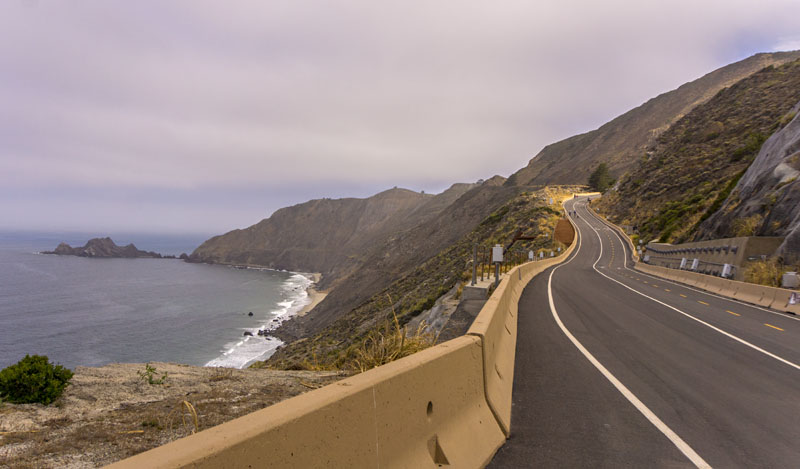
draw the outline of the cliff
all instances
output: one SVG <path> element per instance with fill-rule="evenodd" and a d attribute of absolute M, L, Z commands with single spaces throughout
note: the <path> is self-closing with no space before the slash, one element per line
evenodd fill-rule
<path fill-rule="evenodd" d="M 789 263 L 800 261 L 800 183 L 797 179 L 800 174 L 800 119 L 798 113 L 800 106 L 799 102 L 780 120 L 783 127 L 766 140 L 757 156 L 736 185 L 719 210 L 712 215 L 699 227 L 697 238 L 701 239 L 734 236 L 738 234 L 752 234 L 760 236 L 779 236 L 787 238 L 777 252 Z M 737 229 L 752 231 L 749 233 L 737 233 Z M 743 224 L 742 219 L 749 222 Z"/>
<path fill-rule="evenodd" d="M 476 184 L 455 184 L 439 195 L 424 194 L 397 188 L 385 191 L 368 198 L 320 199 L 281 209 L 262 221 L 245 229 L 235 230 L 207 240 L 191 254 L 190 261 L 199 262 L 260 266 L 278 269 L 319 272 L 323 274 L 320 288 L 331 288 L 337 281 L 353 272 L 363 261 L 367 252 L 392 235 L 413 227 L 436 216 Z"/>

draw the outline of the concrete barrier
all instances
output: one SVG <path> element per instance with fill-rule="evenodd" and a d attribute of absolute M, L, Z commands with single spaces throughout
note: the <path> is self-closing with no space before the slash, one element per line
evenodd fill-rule
<path fill-rule="evenodd" d="M 552 266 L 564 261 L 578 243 L 572 243 L 561 256 L 543 261 L 531 262 L 513 268 L 494 292 L 476 318 L 466 334 L 479 336 L 483 344 L 485 393 L 488 402 L 501 428 L 506 435 L 510 435 L 511 408 L 517 328 L 518 303 L 525 286 L 534 276 Z"/>
<path fill-rule="evenodd" d="M 319 389 L 307 393 L 111 465 L 112 468 L 237 467 L 436 467 L 449 464 L 454 467 L 478 467 L 487 464 L 506 439 L 486 403 L 483 387 L 483 357 L 480 337 L 463 336 L 402 359 Z"/>
<path fill-rule="evenodd" d="M 742 301 L 762 306 L 769 307 L 774 300 L 775 292 L 766 287 L 759 285 L 741 282 L 737 282 L 736 290 L 733 297 Z"/>

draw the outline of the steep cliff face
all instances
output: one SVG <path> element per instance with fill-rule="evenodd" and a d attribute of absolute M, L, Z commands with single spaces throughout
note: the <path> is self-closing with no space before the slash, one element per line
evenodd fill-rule
<path fill-rule="evenodd" d="M 800 254 L 800 180 L 800 118 L 797 113 L 800 109 L 800 102 L 781 119 L 781 124 L 785 126 L 771 136 L 763 145 L 758 155 L 739 181 L 720 209 L 711 216 L 701 225 L 696 237 L 700 239 L 732 236 L 738 234 L 752 234 L 764 236 L 785 236 L 786 240 L 777 252 L 789 262 L 796 262 Z M 753 231 L 750 233 L 736 233 L 736 228 Z M 743 225 L 740 220 L 750 221 Z"/>
<path fill-rule="evenodd" d="M 364 258 L 367 251 L 392 234 L 403 231 L 435 216 L 474 186 L 474 184 L 455 184 L 439 195 L 423 194 L 403 189 L 391 189 L 364 199 L 321 199 L 278 210 L 270 217 L 248 228 L 237 230 L 209 239 L 194 251 L 190 257 L 192 261 L 230 264 L 255 265 L 279 269 L 323 272 L 323 288 L 329 287 L 337 280 L 350 273 Z"/>
<path fill-rule="evenodd" d="M 770 65 L 778 65 L 800 58 L 800 51 L 758 54 L 746 59 L 721 68 L 676 89 L 658 96 L 588 133 L 577 135 L 547 146 L 532 159 L 527 166 L 509 177 L 508 185 L 567 184 L 585 184 L 591 171 L 602 161 L 607 164 L 613 176 L 617 177 L 634 168 L 645 152 L 667 128 L 697 106 L 711 99 L 717 92 Z"/>
<path fill-rule="evenodd" d="M 786 117 L 800 98 L 800 60 L 775 67 L 770 66 L 721 91 L 712 99 L 694 109 L 664 132 L 635 169 L 620 179 L 616 188 L 608 191 L 598 205 L 617 222 L 637 226 L 646 240 L 658 239 L 673 242 L 712 236 L 711 229 L 715 235 L 745 235 L 749 233 L 727 231 L 747 228 L 730 218 L 698 234 L 698 227 L 720 209 L 739 179 L 755 159 L 764 141 L 788 122 Z"/>

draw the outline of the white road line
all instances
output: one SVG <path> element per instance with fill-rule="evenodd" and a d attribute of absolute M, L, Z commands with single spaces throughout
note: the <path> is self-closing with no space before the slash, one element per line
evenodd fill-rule
<path fill-rule="evenodd" d="M 698 468 L 710 468 L 711 466 L 697 454 L 694 450 L 643 403 L 587 350 L 571 333 L 562 322 L 555 307 L 552 291 L 552 280 L 554 272 L 560 267 L 569 263 L 576 257 L 582 246 L 580 234 L 578 232 L 578 247 L 575 252 L 575 256 L 552 270 L 548 279 L 548 299 L 551 312 L 556 322 L 562 331 L 576 347 L 626 399 L 660 431 Z M 602 242 L 601 247 L 600 257 L 602 255 Z"/>
<path fill-rule="evenodd" d="M 596 266 L 600 258 L 593 264 L 593 269 L 598 273 L 604 277 L 642 296 L 673 310 L 730 338 L 766 355 L 790 366 L 800 370 L 800 365 L 796 364 L 767 351 L 749 342 L 708 323 L 696 317 L 648 295 L 637 290 L 601 272 Z M 602 254 L 602 241 L 598 231 L 589 224 L 589 226 L 596 234 L 601 244 L 601 256 Z"/>
<path fill-rule="evenodd" d="M 621 238 L 619 233 L 612 229 L 623 246 L 623 250 L 625 250 L 624 261 L 624 265 L 625 269 L 635 273 L 648 276 L 652 279 L 656 279 L 706 295 L 713 297 L 746 307 L 766 312 L 779 317 L 800 322 L 800 318 L 786 313 L 777 312 L 755 305 L 742 302 L 736 299 L 719 295 L 703 290 L 695 288 L 685 284 L 643 272 L 632 268 L 627 265 L 627 247 Z M 587 211 L 595 218 L 605 225 L 606 222 L 592 211 L 587 209 Z"/>

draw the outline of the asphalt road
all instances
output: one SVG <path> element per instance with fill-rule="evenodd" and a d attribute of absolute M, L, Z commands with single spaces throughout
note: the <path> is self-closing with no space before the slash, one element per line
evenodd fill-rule
<path fill-rule="evenodd" d="M 512 411 L 511 436 L 489 467 L 800 467 L 800 321 L 797 317 L 730 300 L 635 271 L 631 268 L 630 249 L 611 228 L 587 209 L 585 198 L 567 202 L 567 211 L 577 210 L 578 245 L 568 261 L 537 276 L 526 288 L 520 301 Z"/>

